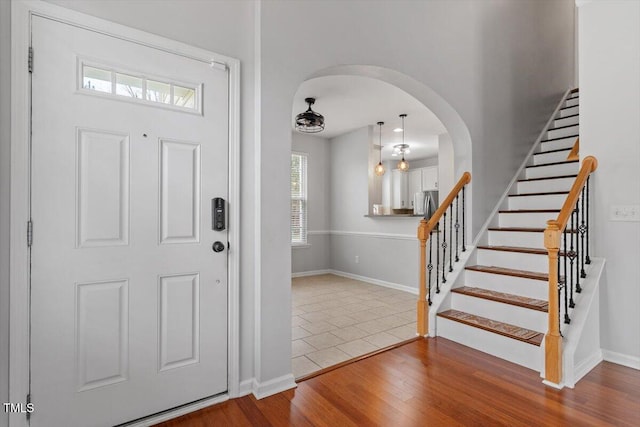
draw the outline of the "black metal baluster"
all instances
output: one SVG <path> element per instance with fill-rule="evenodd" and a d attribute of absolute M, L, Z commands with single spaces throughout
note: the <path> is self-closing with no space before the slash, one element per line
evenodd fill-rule
<path fill-rule="evenodd" d="M 570 239 L 570 249 L 567 255 L 569 258 L 569 275 L 570 280 L 567 284 L 569 286 L 565 292 L 570 292 L 570 302 L 569 307 L 574 308 L 575 306 L 573 298 L 574 275 L 574 263 L 576 256 L 576 252 L 574 249 L 575 226 L 574 225 L 574 211 L 570 216 L 571 220 Z"/>
<path fill-rule="evenodd" d="M 585 220 L 585 187 L 583 187 L 580 200 L 581 204 L 581 223 L 579 227 L 580 237 L 581 241 L 582 251 L 580 259 L 581 263 L 581 267 L 580 278 L 586 278 L 586 272 L 584 267 L 585 265 L 585 256 L 586 252 L 585 247 L 585 235 L 586 231 Z"/>
<path fill-rule="evenodd" d="M 449 206 L 450 226 L 449 244 L 453 246 L 453 204 L 452 202 Z M 453 272 L 452 262 L 452 258 L 453 248 L 450 248 L 449 253 L 449 272 Z"/>
<path fill-rule="evenodd" d="M 591 260 L 589 254 L 589 211 L 590 207 L 589 200 L 589 190 L 590 176 L 588 175 L 586 183 L 586 237 L 585 260 L 585 264 L 591 264 Z"/>
<path fill-rule="evenodd" d="M 455 225 L 456 235 L 456 242 L 455 246 L 456 248 L 456 252 L 455 261 L 458 262 L 459 260 L 459 230 L 460 226 L 459 221 L 459 195 L 456 195 L 456 221 Z"/>
<path fill-rule="evenodd" d="M 447 219 L 446 208 L 443 213 L 443 241 L 442 245 L 443 253 L 442 279 L 442 284 L 446 283 L 445 269 L 446 263 L 446 251 L 447 247 L 446 230 L 446 222 Z"/>
<path fill-rule="evenodd" d="M 436 260 L 437 258 L 436 267 L 436 293 L 440 293 L 440 277 L 439 273 L 440 263 L 440 231 L 439 222 L 436 227 L 436 244 Z"/>
<path fill-rule="evenodd" d="M 433 237 L 432 239 L 433 230 L 431 230 L 429 236 L 429 262 L 427 266 L 428 272 L 428 304 L 430 305 L 432 304 L 431 295 L 432 271 L 433 267 L 432 260 L 432 255 Z"/>
<path fill-rule="evenodd" d="M 568 278 L 567 263 L 567 230 L 566 226 L 563 233 L 564 237 L 564 278 L 559 277 L 558 283 L 562 283 L 562 287 L 564 290 L 564 308 L 565 312 L 564 317 L 564 321 L 567 325 L 571 322 L 568 313 L 568 301 L 567 282 Z"/>
<path fill-rule="evenodd" d="M 466 252 L 465 239 L 465 230 L 466 226 L 465 215 L 465 188 L 463 185 L 462 192 L 462 252 Z"/>
<path fill-rule="evenodd" d="M 582 290 L 580 283 L 580 260 L 581 256 L 580 251 L 579 225 L 579 200 L 576 205 L 576 209 L 574 210 L 575 220 L 575 224 L 576 228 L 574 231 L 576 238 L 576 258 L 575 271 L 576 279 L 575 288 L 575 292 L 580 293 Z"/>

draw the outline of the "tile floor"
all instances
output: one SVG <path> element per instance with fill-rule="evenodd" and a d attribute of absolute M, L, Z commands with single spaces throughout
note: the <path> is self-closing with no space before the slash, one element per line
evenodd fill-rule
<path fill-rule="evenodd" d="M 295 378 L 299 378 L 322 369 L 405 340 L 415 337 L 416 307 L 416 295 L 331 274 L 292 278 L 292 367 Z"/>

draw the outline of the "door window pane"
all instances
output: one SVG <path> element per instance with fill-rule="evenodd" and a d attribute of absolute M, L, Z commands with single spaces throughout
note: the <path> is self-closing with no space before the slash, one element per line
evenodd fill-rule
<path fill-rule="evenodd" d="M 195 96 L 196 94 L 195 89 L 178 86 L 174 86 L 174 105 L 175 105 L 187 108 L 195 108 Z"/>
<path fill-rule="evenodd" d="M 167 104 L 171 104 L 171 85 L 167 83 L 160 82 L 151 80 L 147 80 L 147 100 Z"/>
<path fill-rule="evenodd" d="M 120 73 L 116 73 L 116 94 L 119 95 L 128 97 L 141 99 L 143 90 L 143 79 L 139 77 L 129 75 Z"/>
<path fill-rule="evenodd" d="M 82 68 L 83 72 L 83 80 L 82 84 L 84 89 L 94 90 L 100 92 L 112 93 L 112 83 L 111 78 L 112 72 L 110 71 L 84 65 Z"/>

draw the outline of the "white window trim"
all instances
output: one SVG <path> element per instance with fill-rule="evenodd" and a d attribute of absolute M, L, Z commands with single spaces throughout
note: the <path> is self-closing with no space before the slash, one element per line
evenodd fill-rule
<path fill-rule="evenodd" d="M 306 164 L 304 180 L 304 199 L 306 202 L 306 224 L 305 222 L 306 229 L 304 234 L 306 239 L 303 241 L 299 241 L 293 242 L 290 235 L 290 239 L 292 248 L 299 248 L 310 247 L 310 244 L 308 242 L 308 165 L 309 155 L 307 152 L 293 151 L 292 150 L 291 155 L 298 155 L 306 157 Z M 294 199 L 290 194 L 290 201 Z"/>

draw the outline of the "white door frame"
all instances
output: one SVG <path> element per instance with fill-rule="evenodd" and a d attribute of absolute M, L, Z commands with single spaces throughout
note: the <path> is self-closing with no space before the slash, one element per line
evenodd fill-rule
<path fill-rule="evenodd" d="M 30 345 L 29 330 L 30 312 L 29 289 L 29 251 L 27 245 L 27 222 L 29 218 L 30 141 L 30 79 L 28 71 L 28 48 L 30 44 L 31 17 L 35 15 L 44 17 L 206 63 L 214 67 L 227 67 L 229 75 L 229 191 L 228 198 L 230 251 L 228 255 L 228 391 L 224 396 L 202 402 L 190 407 L 163 414 L 161 419 L 166 419 L 239 395 L 239 252 L 240 151 L 240 64 L 239 60 L 64 8 L 37 0 L 18 0 L 12 2 L 11 19 L 11 147 L 10 248 L 10 319 L 9 342 L 9 401 L 15 403 L 24 402 L 29 391 L 29 365 Z M 25 414 L 9 414 L 9 426 L 28 426 Z M 37 225 L 34 224 L 34 236 L 37 240 Z M 159 422 L 161 418 L 155 418 L 153 422 Z"/>

